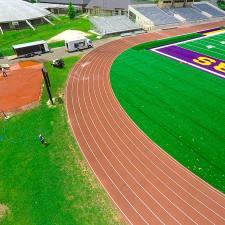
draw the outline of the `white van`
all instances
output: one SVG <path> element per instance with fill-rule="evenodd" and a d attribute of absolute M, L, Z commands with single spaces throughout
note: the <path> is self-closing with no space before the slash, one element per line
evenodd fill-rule
<path fill-rule="evenodd" d="M 85 37 L 78 37 L 80 38 L 69 39 L 65 40 L 65 46 L 68 52 L 71 52 L 80 50 L 90 48 L 94 47 L 93 46 L 93 42 L 89 39 Z"/>

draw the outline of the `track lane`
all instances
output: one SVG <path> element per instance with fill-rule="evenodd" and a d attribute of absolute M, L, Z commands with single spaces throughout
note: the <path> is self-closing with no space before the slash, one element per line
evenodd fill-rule
<path fill-rule="evenodd" d="M 136 36 L 123 39 L 119 41 L 114 41 L 98 48 L 90 53 L 79 62 L 74 68 L 68 80 L 66 94 L 67 108 L 71 126 L 75 136 L 81 149 L 94 172 L 113 200 L 117 205 L 130 223 L 137 224 L 151 223 L 156 224 L 160 223 L 173 224 L 177 223 L 188 224 L 222 224 L 224 221 L 224 195 L 213 188 L 189 172 L 148 139 L 133 123 L 120 106 L 113 93 L 109 81 L 109 72 L 111 64 L 115 57 L 126 49 L 132 46 L 142 42 L 174 35 L 175 31 L 170 30 Z M 215 24 L 188 28 L 176 29 L 176 35 L 195 30 L 204 29 L 215 26 Z"/>

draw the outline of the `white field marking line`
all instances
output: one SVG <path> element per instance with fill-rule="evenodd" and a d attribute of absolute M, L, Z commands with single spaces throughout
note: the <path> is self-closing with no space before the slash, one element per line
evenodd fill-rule
<path fill-rule="evenodd" d="M 199 49 L 209 52 L 220 55 L 224 57 L 225 55 L 225 54 L 222 54 L 218 52 L 213 51 L 209 49 L 205 49 L 197 46 L 195 45 L 193 45 L 189 43 L 185 44 L 188 46 L 189 46 Z M 199 43 L 199 45 L 201 45 L 205 47 L 204 45 Z M 199 53 L 198 51 L 198 54 L 205 54 L 203 53 Z M 222 51 L 220 49 L 217 50 Z M 194 50 L 189 50 L 192 51 Z"/>
<path fill-rule="evenodd" d="M 201 181 L 201 184 L 212 191 L 216 194 L 224 198 L 224 195 L 216 189 L 200 178 L 195 175 L 182 165 L 174 159 L 154 142 L 151 143 L 157 147 L 157 148 L 161 150 L 161 154 L 162 153 L 168 157 L 169 157 L 170 161 L 181 166 L 182 170 L 184 170 L 187 174 L 187 170 L 189 175 L 199 182 Z M 199 189 L 196 188 L 193 184 L 189 183 L 188 183 L 191 187 L 197 190 L 208 198 L 216 204 L 225 209 L 225 207 L 224 207 L 217 202 Z M 131 124 L 142 133 L 147 141 L 149 141 L 149 139 L 145 133 L 138 127 L 133 123 Z M 163 162 L 158 156 L 153 153 L 158 160 L 162 161 L 163 164 L 170 170 L 175 172 L 174 170 L 168 167 L 168 165 Z M 132 121 L 128 114 L 120 107 L 120 110 L 125 114 L 128 119 Z M 112 92 L 115 100 L 120 106 L 120 104 L 112 90 Z M 175 173 L 186 182 L 187 182 L 179 173 Z M 144 143 L 143 145 L 147 148 L 148 148 Z"/>
<path fill-rule="evenodd" d="M 140 216 L 141 220 L 146 224 L 148 224 L 144 219 L 137 211 L 135 208 L 128 200 L 113 181 L 108 175 L 103 167 L 96 157 L 92 150 L 90 149 L 92 149 L 87 140 L 85 137 L 85 135 L 82 130 L 80 126 L 79 122 L 74 109 L 74 104 L 73 99 L 71 94 L 70 96 L 72 105 L 71 103 L 71 105 L 73 109 L 73 113 L 80 131 L 82 134 L 86 143 L 95 159 L 106 175 L 110 181 L 118 191 L 131 208 Z M 133 224 L 129 218 L 123 211 L 111 195 L 107 190 L 107 189 L 103 184 L 100 179 L 95 172 L 95 171 L 89 162 L 88 159 L 83 151 L 79 142 L 80 141 L 79 138 L 76 138 L 78 145 L 84 156 L 88 164 L 99 181 L 114 203 L 125 217 L 130 224 Z M 71 127 L 74 135 L 75 138 L 76 136 L 76 135 L 73 127 L 71 121 L 70 123 Z M 71 90 L 73 90 L 74 86 L 74 81 L 72 80 L 72 86 Z M 69 116 L 69 112 L 67 110 L 68 114 Z M 75 73 L 74 71 L 71 72 Z M 98 144 L 97 146 L 99 147 Z M 72 75 L 71 78 L 72 79 Z M 68 105 L 68 102 L 67 103 Z"/>
<path fill-rule="evenodd" d="M 212 43 L 217 42 L 221 44 L 219 41 L 224 41 L 225 40 L 225 36 L 223 36 L 223 39 L 218 38 L 220 37 L 214 36 L 213 38 L 209 37 L 211 38 L 208 38 L 200 40 L 200 42 L 208 42 Z M 197 40 L 196 42 L 198 43 Z"/>
<path fill-rule="evenodd" d="M 205 38 L 208 40 L 224 40 L 225 36 L 225 35 L 214 35 L 216 36 Z"/>
<path fill-rule="evenodd" d="M 129 140 L 138 150 L 141 154 L 147 160 L 149 160 L 149 164 L 150 163 L 159 170 L 166 176 L 174 183 L 187 193 L 187 194 L 200 203 L 204 206 L 210 211 L 216 215 L 224 220 L 224 218 L 222 217 L 216 212 L 210 208 L 198 199 L 191 194 L 191 193 L 186 190 L 174 180 L 169 177 L 171 176 L 168 175 L 160 168 L 153 162 L 152 162 L 150 158 L 146 156 L 143 152 L 139 150 L 139 148 L 125 132 L 123 132 L 119 125 L 115 122 L 117 124 L 117 126 L 124 134 Z M 183 199 L 166 184 L 161 179 L 154 175 L 142 161 L 136 157 L 134 153 L 132 151 L 132 153 L 138 160 L 150 173 L 151 174 L 162 183 L 179 198 L 183 201 L 200 214 L 201 214 L 198 210 L 194 208 L 187 202 Z M 107 97 L 110 102 L 105 86 L 105 81 L 104 84 L 104 89 L 105 91 L 104 96 L 108 96 Z M 106 107 L 105 107 L 109 113 L 112 119 L 113 120 L 115 121 L 115 119 L 110 112 L 107 107 Z M 131 131 L 125 124 L 122 120 L 121 120 L 123 124 L 127 127 L 127 129 Z M 103 95 L 101 94 L 102 101 L 104 102 L 104 98 L 102 97 Z M 115 110 L 112 106 L 112 108 L 114 111 L 115 113 Z M 99 86 L 98 84 L 99 90 L 101 90 Z M 118 135 L 119 139 L 122 139 L 119 137 Z M 203 217 L 205 217 L 204 214 Z M 144 145 L 143 142 L 142 144 Z M 146 149 L 148 150 L 147 147 Z M 104 105 L 106 106 L 106 104 Z M 105 115 L 104 116 L 105 118 Z M 118 117 L 119 119 L 119 116 Z"/>
<path fill-rule="evenodd" d="M 81 146 L 79 142 L 79 139 L 76 138 L 78 145 L 85 159 L 89 166 L 92 170 L 98 180 L 104 188 L 105 190 L 108 194 L 114 203 L 130 224 L 133 224 L 127 216 L 119 206 L 114 199 L 107 190 L 105 186 L 104 186 L 102 182 L 95 172 L 95 171 L 92 167 L 83 151 L 82 150 Z M 70 124 L 73 134 L 75 138 L 76 136 L 74 129 L 70 120 L 70 118 L 68 110 L 68 100 L 66 97 L 67 113 Z M 66 96 L 68 96 L 67 91 L 68 91 L 69 81 L 70 80 L 72 79 L 72 74 L 76 73 L 74 71 L 75 68 L 73 68 L 73 69 L 67 83 L 66 94 Z M 120 194 L 120 191 L 115 184 L 108 176 L 104 169 L 103 170 L 105 174 L 109 179 L 114 186 L 119 192 Z M 139 214 L 135 209 L 124 196 L 125 195 L 121 194 L 124 199 L 128 202 L 128 206 L 129 205 L 137 212 L 138 216 Z M 72 97 L 72 95 L 70 95 L 70 100 L 72 103 L 71 105 L 73 109 L 73 113 L 75 116 L 74 110 L 73 101 L 71 101 Z M 83 135 L 83 133 L 81 129 L 76 116 L 75 117 L 80 130 Z M 71 91 L 72 93 L 73 87 L 74 82 L 70 82 L 72 83 Z M 86 139 L 85 140 L 85 141 L 90 149 L 91 149 L 89 144 L 88 143 Z M 96 158 L 92 151 L 92 153 L 96 160 Z M 101 166 L 103 165 L 99 164 L 101 168 L 103 167 Z M 96 161 L 99 163 L 97 159 Z"/>
<path fill-rule="evenodd" d="M 219 37 L 221 36 L 216 36 L 212 39 L 209 40 L 211 40 L 224 41 L 225 41 L 225 36 Z"/>
<path fill-rule="evenodd" d="M 83 68 L 91 63 L 91 61 L 86 61 L 88 62 L 84 62 L 81 66 Z"/>
<path fill-rule="evenodd" d="M 211 37 L 207 37 L 204 39 L 208 41 L 219 40 L 224 40 L 224 36 L 225 38 L 224 34 L 223 36 L 221 35 L 217 35 L 215 36 Z M 199 40 L 201 41 L 205 40 L 203 39 Z M 197 42 L 197 41 L 198 40 L 194 41 Z"/>
<path fill-rule="evenodd" d="M 224 47 L 224 44 L 222 44 L 219 42 L 223 40 L 214 39 L 210 39 L 212 40 L 202 40 L 198 43 L 202 43 L 205 44 L 205 43 L 209 45 L 213 45 L 211 44 L 215 45 L 219 46 L 218 45 L 221 47 Z"/>
<path fill-rule="evenodd" d="M 207 36 L 204 38 L 199 38 L 200 42 L 198 43 L 198 40 L 190 41 L 186 43 L 188 43 L 192 42 L 193 44 L 197 43 L 198 45 L 200 43 L 205 41 L 206 42 L 214 41 L 215 40 L 219 40 L 217 39 L 221 36 L 219 35 L 214 35 L 213 37 L 209 37 Z M 225 39 L 219 39 L 221 41 Z M 179 45 L 181 44 L 179 43 L 178 43 Z M 222 37 L 224 37 L 223 35 Z"/>
<path fill-rule="evenodd" d="M 161 46 L 154 48 L 150 49 L 152 50 L 157 49 L 155 50 L 159 49 L 175 45 L 179 45 L 185 43 L 193 42 L 203 39 L 208 38 L 206 37 L 216 36 L 216 34 L 207 36 L 198 37 L 191 39 L 187 40 L 174 43 L 166 45 Z M 225 31 L 223 32 L 224 34 L 225 32 Z M 179 35 L 177 36 L 182 36 L 180 35 Z"/>
<path fill-rule="evenodd" d="M 212 39 L 214 40 L 210 40 L 212 44 L 216 43 L 220 45 L 222 47 L 224 47 L 225 45 L 225 39 Z M 224 43 L 221 43 L 222 42 Z"/>
<path fill-rule="evenodd" d="M 98 147 L 100 152 L 102 153 L 113 169 L 118 175 L 124 183 L 134 194 L 141 202 L 143 202 L 129 186 L 126 182 L 120 175 L 114 167 L 109 161 L 105 155 L 102 151 L 101 148 L 96 141 L 93 136 L 91 131 L 90 130 L 88 125 L 87 124 L 84 116 L 82 110 L 80 103 L 79 97 L 78 98 L 78 103 L 83 119 L 84 123 L 86 124 L 87 128 L 95 143 Z M 141 219 L 147 223 L 147 222 L 135 208 L 133 207 L 137 213 L 141 218 Z M 99 58 L 103 57 L 101 55 L 97 55 L 96 60 L 96 62 L 98 62 L 98 56 Z M 160 221 L 164 224 L 163 221 L 162 221 L 152 212 L 153 215 Z M 77 84 L 77 96 L 79 96 L 78 94 L 79 87 L 78 86 L 78 81 Z M 119 191 L 119 188 L 117 188 L 119 192 L 123 195 L 125 199 L 129 202 L 122 193 L 122 192 Z M 92 63 L 91 67 L 93 64 L 94 66 L 98 65 L 98 63 Z M 95 157 L 96 159 L 101 166 L 101 164 L 99 160 L 98 160 L 96 156 Z M 84 96 L 84 89 L 83 91 L 83 98 Z M 106 145 L 109 149 L 110 149 L 108 145 Z M 111 180 L 110 176 L 107 175 L 110 179 Z M 88 113 L 89 115 L 89 111 L 87 109 Z M 93 125 L 95 126 L 93 122 L 92 120 Z M 85 105 L 86 107 L 86 103 L 85 101 Z M 83 133 L 81 129 L 82 135 Z M 106 174 L 107 174 L 105 170 L 104 170 Z M 150 208 L 149 211 L 151 212 Z M 93 152 L 92 149 L 91 151 Z M 113 180 L 112 182 L 114 183 Z M 91 71 L 93 71 L 92 69 Z M 130 205 L 132 205 L 131 203 Z M 79 124 L 79 121 L 78 122 Z M 97 128 L 96 129 L 97 131 Z"/>
<path fill-rule="evenodd" d="M 149 49 L 150 50 L 157 50 L 162 48 L 169 47 L 175 45 L 186 43 L 194 41 L 199 40 L 206 38 L 204 35 L 203 37 L 199 37 L 183 41 L 177 42 L 170 44 L 157 47 Z M 178 35 L 181 36 L 183 35 Z"/>
<path fill-rule="evenodd" d="M 207 51 L 208 49 L 206 45 L 213 45 L 213 48 L 210 49 L 218 49 L 220 51 L 225 51 L 225 50 L 223 50 L 220 48 L 225 46 L 219 42 L 217 41 L 219 40 L 204 41 L 204 40 L 199 43 L 199 44 L 203 43 L 203 46 L 206 47 Z M 219 49 L 217 47 L 218 45 Z M 219 51 L 215 52 L 216 53 Z"/>
<path fill-rule="evenodd" d="M 200 212 L 183 199 L 167 185 L 159 178 L 147 168 L 147 166 L 132 152 L 127 148 L 129 152 L 131 152 L 134 157 L 151 173 L 159 182 L 164 184 L 167 188 L 168 189 L 173 193 L 187 205 L 195 211 L 201 215 L 205 218 L 212 223 L 214 223 L 207 218 Z M 119 126 L 116 122 L 114 118 L 107 108 L 106 106 L 106 108 L 110 116 L 117 126 L 124 134 L 129 140 L 129 141 L 133 143 L 133 144 L 144 157 L 145 158 L 147 159 L 145 155 L 140 151 L 136 144 L 135 145 L 132 141 L 126 134 Z M 147 179 L 145 177 L 135 165 L 122 153 L 125 157 L 126 158 L 127 158 L 131 165 L 133 165 L 136 169 L 144 178 L 144 179 L 154 187 L 157 189 L 154 184 Z M 186 192 L 195 199 L 203 205 L 210 211 L 214 214 L 220 217 L 224 220 L 223 218 L 211 209 L 206 206 L 205 204 L 198 200 L 196 198 L 186 191 L 184 192 Z M 182 212 L 187 216 L 189 217 L 183 210 L 179 208 L 174 204 L 172 203 L 178 210 Z M 120 137 L 120 135 L 119 137 L 115 131 L 114 132 L 125 146 L 126 146 L 125 144 Z M 158 191 L 170 202 L 171 202 L 159 189 Z M 107 122 L 112 129 L 113 130 L 112 126 L 109 123 L 104 114 L 103 115 Z M 105 107 L 106 105 L 104 99 L 101 94 L 102 102 L 103 100 Z M 98 85 L 98 90 L 102 89 Z M 100 79 L 98 77 L 98 84 L 99 84 Z M 98 102 L 99 108 L 101 108 L 101 107 Z M 150 162 L 150 163 L 155 165 L 154 163 Z M 96 100 L 97 98 L 95 94 Z M 156 165 L 155 167 L 156 167 L 159 169 Z M 171 178 L 168 179 L 172 180 Z M 106 92 L 105 94 L 107 95 Z M 128 129 L 130 130 L 129 127 Z M 108 133 L 107 130 L 106 132 Z M 97 116 L 97 113 L 96 114 Z M 168 178 L 168 175 L 167 176 Z"/>
<path fill-rule="evenodd" d="M 105 158 L 107 160 L 114 170 L 118 175 L 121 179 L 122 180 L 126 183 L 127 187 L 133 192 L 142 203 L 157 219 L 163 223 L 163 222 L 146 204 L 133 190 L 126 182 L 117 171 L 114 167 L 112 163 L 109 161 L 104 152 L 103 153 L 100 147 L 100 151 Z M 148 194 L 144 188 L 140 185 L 134 177 L 126 168 L 111 150 L 111 149 L 108 145 L 104 139 L 103 137 L 102 140 L 108 148 L 112 155 L 114 155 L 115 158 L 130 176 L 131 177 L 135 180 L 138 185 Z M 100 137 L 102 137 L 102 136 L 99 132 L 93 121 L 89 111 L 87 108 L 87 106 L 84 95 L 84 91 L 83 93 L 83 97 L 86 108 L 91 121 L 92 121 L 92 123 Z M 156 203 L 158 201 L 153 197 L 149 195 Z M 89 84 L 88 86 L 88 91 L 90 97 L 90 93 Z M 158 202 L 159 208 L 160 206 L 163 210 L 163 208 Z M 90 100 L 92 105 L 93 105 L 92 100 Z M 168 214 L 169 214 L 166 210 L 164 211 Z M 110 138 L 110 135 L 106 132 Z M 94 108 L 95 113 L 96 115 L 96 112 Z M 106 129 L 103 126 L 104 130 Z M 113 141 L 111 137 L 110 139 Z M 115 143 L 114 144 L 118 147 Z M 175 217 L 174 220 L 176 221 Z M 98 64 L 96 65 L 95 63 L 96 67 Z M 172 216 L 171 216 L 172 218 L 174 217 Z M 102 65 L 104 64 L 99 64 Z M 178 221 L 177 222 L 180 224 Z M 95 71 L 94 69 L 93 71 Z"/>
<path fill-rule="evenodd" d="M 120 149 L 111 137 L 107 131 L 104 126 L 102 126 L 106 133 L 107 133 L 109 137 L 112 141 L 118 148 L 121 153 L 124 157 L 124 158 L 128 160 L 128 161 L 143 177 L 147 182 L 153 186 L 156 190 L 157 191 L 162 195 L 173 205 L 182 213 L 188 217 L 194 222 L 184 211 L 179 208 L 174 204 L 159 190 L 158 189 L 153 183 L 148 180 L 150 179 L 146 179 L 144 175 L 140 171 L 129 159 Z M 108 123 L 110 127 L 116 135 L 125 146 L 128 150 L 130 152 L 131 152 L 127 147 L 125 143 L 123 141 L 117 134 L 109 123 L 104 113 L 102 113 L 107 123 Z M 167 214 L 169 214 L 173 219 L 179 223 L 170 213 L 165 210 Z M 136 155 L 132 153 L 137 160 L 142 163 L 145 168 L 148 168 L 135 156 Z M 146 191 L 148 190 L 144 190 L 150 197 L 154 199 L 155 198 L 149 195 L 149 192 Z M 116 122 L 115 123 L 123 133 L 127 136 L 118 125 Z M 192 208 L 191 206 L 178 196 L 178 198 L 182 200 L 188 205 Z M 151 174 L 157 178 L 149 169 L 147 169 Z M 157 200 L 155 200 L 160 206 L 160 207 L 164 209 L 161 205 Z M 100 106 L 98 101 L 97 100 L 100 110 L 101 108 L 101 106 Z M 99 118 L 97 115 L 98 115 L 94 109 L 96 116 Z M 136 179 L 137 178 L 133 178 L 136 180 L 137 184 L 139 184 Z M 98 99 L 96 95 L 95 93 L 95 98 Z M 105 105 L 105 101 L 103 99 L 103 101 Z M 198 211 L 196 212 L 200 214 L 202 214 L 198 212 Z M 125 170 L 127 169 L 123 166 L 125 169 Z M 89 96 L 91 97 L 90 93 Z M 130 176 L 134 177 L 133 175 Z M 134 144 L 133 144 L 133 145 L 137 146 Z M 112 153 L 113 155 L 115 154 L 113 153 Z M 122 162 L 121 165 L 123 165 Z M 129 174 L 131 173 L 129 172 L 128 172 Z M 194 211 L 196 211 L 195 208 Z M 93 107 L 93 102 L 92 105 Z M 111 116 L 110 112 L 109 113 Z M 117 158 L 116 155 L 115 157 Z M 141 185 L 140 186 L 143 188 Z M 97 80 L 99 81 L 99 79 Z M 97 83 L 99 84 L 99 82 Z M 99 87 L 99 85 L 97 86 Z M 101 94 L 100 96 L 102 96 Z M 120 161 L 119 159 L 118 161 Z M 160 180 L 159 178 L 158 180 Z M 162 181 L 161 183 L 163 183 Z M 169 190 L 171 190 L 170 188 Z M 204 215 L 203 217 L 205 217 Z"/>
<path fill-rule="evenodd" d="M 225 78 L 225 75 L 222 75 L 215 72 L 202 67 L 196 65 L 191 63 L 187 62 L 186 61 L 173 56 L 169 55 L 165 53 L 160 52 L 154 49 L 152 51 L 156 52 L 157 53 L 168 57 L 173 59 L 177 61 L 183 62 L 184 64 L 191 65 L 193 67 L 195 67 L 201 70 L 203 70 L 209 73 L 211 73 L 215 75 L 220 77 Z"/>
<path fill-rule="evenodd" d="M 212 56 L 215 54 L 220 55 L 223 57 L 225 56 L 225 54 L 222 54 L 217 51 L 222 51 L 221 50 L 217 48 L 213 48 L 218 50 L 216 51 L 212 51 L 212 50 L 204 48 L 189 44 L 188 43 L 186 48 L 184 45 L 184 47 L 180 47 L 186 49 L 190 51 L 198 53 L 200 55 L 201 55 L 217 59 L 217 60 L 224 61 L 224 59 L 219 58 L 215 56 Z M 207 53 L 200 52 L 197 50 L 191 50 L 187 47 L 190 47 L 190 46 L 198 49 L 205 51 Z M 203 45 L 204 47 L 206 46 L 204 45 Z M 212 53 L 213 55 L 211 55 Z"/>

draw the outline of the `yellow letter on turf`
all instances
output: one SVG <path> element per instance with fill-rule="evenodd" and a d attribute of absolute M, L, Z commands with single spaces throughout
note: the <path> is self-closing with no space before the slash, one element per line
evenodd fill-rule
<path fill-rule="evenodd" d="M 196 59 L 193 59 L 193 60 L 195 63 L 207 66 L 211 65 L 211 64 L 216 62 L 217 61 L 208 57 L 201 56 Z"/>
<path fill-rule="evenodd" d="M 221 62 L 221 63 L 218 64 L 220 65 L 214 66 L 214 70 L 215 69 L 218 71 L 225 73 L 225 63 Z"/>

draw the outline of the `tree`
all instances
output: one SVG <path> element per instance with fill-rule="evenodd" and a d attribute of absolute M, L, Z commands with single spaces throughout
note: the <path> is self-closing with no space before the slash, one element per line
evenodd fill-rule
<path fill-rule="evenodd" d="M 70 19 L 74 19 L 75 17 L 75 9 L 71 1 L 70 2 L 68 8 L 68 16 Z"/>
<path fill-rule="evenodd" d="M 223 10 L 225 10 L 225 1 L 223 0 L 218 0 L 217 3 L 218 7 Z"/>

